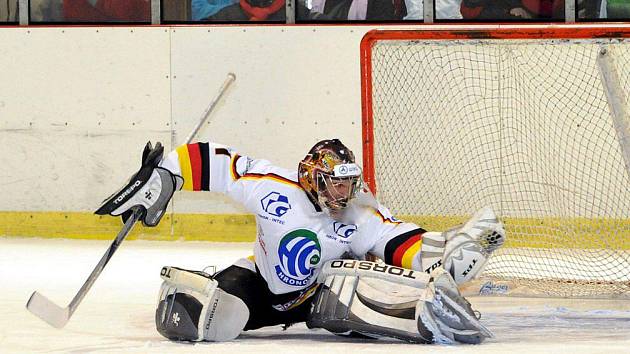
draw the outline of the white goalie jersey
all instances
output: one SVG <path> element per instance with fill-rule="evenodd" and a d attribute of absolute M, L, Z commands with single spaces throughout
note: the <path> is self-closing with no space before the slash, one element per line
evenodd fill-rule
<path fill-rule="evenodd" d="M 163 160 L 161 166 L 184 178 L 183 189 L 195 191 L 211 191 L 223 193 L 245 206 L 248 211 L 255 215 L 257 228 L 254 256 L 256 266 L 274 294 L 282 294 L 302 290 L 315 283 L 322 266 L 329 260 L 337 259 L 348 253 L 361 257 L 370 252 L 390 264 L 418 270 L 422 269 L 419 256 L 424 231 L 413 224 L 401 222 L 393 217 L 387 209 L 378 203 L 369 191 L 364 190 L 351 202 L 342 215 L 334 219 L 309 198 L 298 182 L 297 171 L 292 171 L 274 166 L 268 161 L 241 156 L 232 149 L 222 145 L 211 143 L 197 143 L 180 146 Z"/>

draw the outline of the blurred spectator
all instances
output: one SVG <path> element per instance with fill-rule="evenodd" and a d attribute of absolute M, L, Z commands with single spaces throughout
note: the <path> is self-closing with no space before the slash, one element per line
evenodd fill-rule
<path fill-rule="evenodd" d="M 404 0 L 312 0 L 311 5 L 309 19 L 313 20 L 334 21 L 359 20 L 379 21 L 380 20 L 402 20 L 407 14 Z"/>
<path fill-rule="evenodd" d="M 462 0 L 435 0 L 435 19 L 462 19 L 460 8 Z M 405 3 L 407 11 L 407 16 L 404 17 L 404 20 L 423 20 L 423 0 L 405 0 Z"/>
<path fill-rule="evenodd" d="M 150 0 L 63 0 L 63 12 L 65 21 L 74 22 L 150 22 L 151 18 L 150 5 Z"/>
<path fill-rule="evenodd" d="M 406 16 L 402 19 L 407 20 L 423 20 L 424 16 L 423 11 L 423 0 L 405 0 Z M 435 0 L 437 6 L 440 0 Z"/>
<path fill-rule="evenodd" d="M 62 21 L 64 20 L 63 16 L 62 3 L 63 0 L 30 0 L 29 6 L 30 8 L 30 21 L 35 22 L 49 22 Z"/>
<path fill-rule="evenodd" d="M 630 0 L 578 0 L 577 4 L 578 12 L 578 19 L 585 19 L 594 20 L 601 19 L 630 19 Z"/>
<path fill-rule="evenodd" d="M 214 21 L 285 21 L 286 15 L 285 0 L 238 0 L 237 2 L 221 9 L 213 15 L 207 17 L 207 20 Z"/>
<path fill-rule="evenodd" d="M 461 13 L 464 19 L 485 20 L 517 20 L 540 19 L 551 19 L 560 20 L 564 18 L 564 0 L 462 0 L 461 9 Z"/>
<path fill-rule="evenodd" d="M 461 9 L 461 4 L 462 0 L 436 0 L 436 10 L 435 19 L 462 19 Z"/>
<path fill-rule="evenodd" d="M 0 6 L 0 22 L 15 22 L 19 21 L 18 14 L 17 0 L 9 0 L 3 2 Z"/>
<path fill-rule="evenodd" d="M 206 18 L 207 20 L 214 21 L 286 21 L 286 11 L 285 0 L 236 0 L 234 4 L 222 8 L 217 13 Z M 297 14 L 308 14 L 308 10 L 302 1 L 296 1 Z"/>
<path fill-rule="evenodd" d="M 606 17 L 606 0 L 577 0 L 577 5 L 578 13 L 577 15 L 579 19 L 596 19 Z"/>
<path fill-rule="evenodd" d="M 236 3 L 240 0 L 191 0 L 192 14 L 192 20 L 197 21 L 202 20 L 211 16 L 215 14 L 223 8 Z"/>
<path fill-rule="evenodd" d="M 630 20 L 630 0 L 603 0 L 603 7 L 604 13 L 602 18 L 615 19 L 623 19 Z"/>
<path fill-rule="evenodd" d="M 175 21 L 173 22 L 191 21 L 192 17 L 192 5 L 190 0 L 160 0 L 161 4 L 161 19 L 164 21 Z"/>

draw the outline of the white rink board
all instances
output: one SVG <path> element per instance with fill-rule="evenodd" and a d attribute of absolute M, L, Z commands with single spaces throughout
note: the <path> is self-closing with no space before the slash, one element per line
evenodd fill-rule
<path fill-rule="evenodd" d="M 352 149 L 361 162 L 361 121 L 359 43 L 371 26 L 178 26 L 174 27 L 98 27 L 0 28 L 0 75 L 0 141 L 4 147 L 0 175 L 0 211 L 92 211 L 137 169 L 142 148 L 146 140 L 162 141 L 168 150 L 181 143 L 226 78 L 228 72 L 236 73 L 237 79 L 200 133 L 198 140 L 212 140 L 234 146 L 243 154 L 268 159 L 282 167 L 293 168 L 313 143 L 322 138 L 339 137 Z M 242 209 L 224 198 L 203 193 L 178 193 L 173 203 L 175 212 L 240 213 Z M 471 196 L 454 191 L 440 196 L 446 205 L 467 205 L 481 202 Z M 440 191 L 443 175 L 438 172 L 438 177 L 433 178 L 436 188 L 427 183 L 422 193 Z M 598 191 L 600 195 L 613 199 L 626 191 Z M 448 98 L 437 96 L 435 101 L 454 106 Z M 396 161 L 397 168 L 404 169 L 407 161 Z M 622 76 L 625 86 L 630 74 L 625 71 Z M 410 183 L 409 194 L 417 187 Z"/>
<path fill-rule="evenodd" d="M 295 168 L 313 144 L 322 139 L 335 137 L 339 138 L 354 151 L 357 159 L 361 162 L 361 118 L 359 52 L 359 43 L 367 27 L 339 27 L 286 26 L 250 27 L 230 26 L 226 27 L 177 27 L 172 30 L 173 118 L 175 130 L 175 145 L 182 143 L 228 73 L 233 72 L 238 76 L 206 126 L 199 133 L 198 139 L 215 141 L 237 148 L 240 154 L 267 159 L 284 168 Z M 217 213 L 242 211 L 239 207 L 218 196 L 212 197 L 180 193 L 174 197 L 175 212 L 200 212 Z"/>
<path fill-rule="evenodd" d="M 0 177 L 0 210 L 5 211 L 91 211 L 98 207 L 100 201 L 115 191 L 138 167 L 143 144 L 148 140 L 162 140 L 170 147 L 169 51 L 168 30 L 161 28 L 78 27 L 74 28 L 56 28 L 0 29 L 0 104 L 0 141 L 3 146 Z"/>
<path fill-rule="evenodd" d="M 176 27 L 110 27 L 0 28 L 0 76 L 0 140 L 4 148 L 0 176 L 0 211 L 91 211 L 137 170 L 143 145 L 149 140 L 163 142 L 167 150 L 181 144 L 230 72 L 235 72 L 237 79 L 215 110 L 208 125 L 200 131 L 199 140 L 211 139 L 238 148 L 241 153 L 270 160 L 283 167 L 294 168 L 314 142 L 324 138 L 339 137 L 355 151 L 361 161 L 361 123 L 359 45 L 362 35 L 373 27 L 366 26 L 180 26 Z M 178 193 L 173 204 L 177 212 L 234 213 L 243 210 L 220 196 Z"/>

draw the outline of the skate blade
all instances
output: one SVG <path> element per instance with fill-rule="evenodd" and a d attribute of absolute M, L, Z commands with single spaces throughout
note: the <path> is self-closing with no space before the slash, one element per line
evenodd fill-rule
<path fill-rule="evenodd" d="M 441 299 L 448 303 L 452 307 L 454 308 L 464 317 L 477 329 L 487 338 L 495 338 L 492 332 L 480 322 L 477 318 L 472 316 L 466 312 L 464 308 L 458 304 L 453 300 L 446 294 L 437 288 L 436 291 L 441 295 Z"/>

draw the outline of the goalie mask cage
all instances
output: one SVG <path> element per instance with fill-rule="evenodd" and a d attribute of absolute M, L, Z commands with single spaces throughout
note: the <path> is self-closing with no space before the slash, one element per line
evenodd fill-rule
<path fill-rule="evenodd" d="M 586 297 L 626 296 L 630 290 L 630 140 L 628 98 L 630 94 L 630 39 L 630 26 L 625 24 L 592 25 L 517 25 L 423 26 L 413 30 L 375 30 L 367 33 L 361 44 L 364 178 L 381 202 L 402 218 L 417 223 L 427 230 L 443 230 L 463 222 L 477 209 L 488 204 L 506 224 L 507 241 L 504 247 L 493 254 L 482 276 L 498 281 L 506 281 L 530 295 Z"/>

